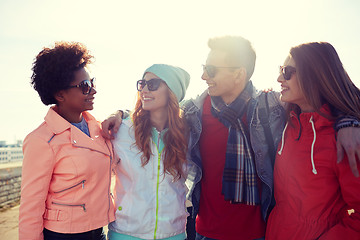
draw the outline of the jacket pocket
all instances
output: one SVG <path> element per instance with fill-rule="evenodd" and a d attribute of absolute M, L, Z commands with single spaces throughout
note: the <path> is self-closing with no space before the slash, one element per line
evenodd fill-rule
<path fill-rule="evenodd" d="M 54 221 L 64 221 L 68 219 L 68 213 L 66 211 L 51 209 L 47 209 L 47 208 L 45 209 L 44 218 L 45 220 Z"/>
<path fill-rule="evenodd" d="M 69 187 L 56 191 L 53 192 L 56 193 L 60 193 L 71 189 L 81 185 L 84 190 L 84 185 L 86 181 L 87 180 L 82 180 L 82 181 Z"/>

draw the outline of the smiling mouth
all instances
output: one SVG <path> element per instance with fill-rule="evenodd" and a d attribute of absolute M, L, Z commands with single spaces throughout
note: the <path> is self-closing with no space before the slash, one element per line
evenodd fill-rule
<path fill-rule="evenodd" d="M 148 101 L 153 100 L 153 98 L 147 97 L 143 97 L 142 100 L 144 101 Z"/>
<path fill-rule="evenodd" d="M 208 87 L 214 87 L 216 85 L 213 83 L 207 83 Z"/>

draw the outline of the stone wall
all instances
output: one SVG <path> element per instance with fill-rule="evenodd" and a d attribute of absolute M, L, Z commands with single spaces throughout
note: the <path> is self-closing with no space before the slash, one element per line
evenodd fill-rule
<path fill-rule="evenodd" d="M 19 201 L 20 199 L 21 177 L 21 167 L 8 167 L 10 168 L 6 168 L 0 169 L 0 208 L 7 206 Z"/>

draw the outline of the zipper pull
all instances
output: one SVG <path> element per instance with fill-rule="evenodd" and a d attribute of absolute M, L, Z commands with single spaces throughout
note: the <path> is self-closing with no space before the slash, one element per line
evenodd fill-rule
<path fill-rule="evenodd" d="M 84 189 L 84 184 L 85 180 L 83 180 L 82 183 L 82 189 Z"/>
<path fill-rule="evenodd" d="M 81 204 L 81 205 L 83 208 L 84 212 L 86 212 L 85 204 Z"/>

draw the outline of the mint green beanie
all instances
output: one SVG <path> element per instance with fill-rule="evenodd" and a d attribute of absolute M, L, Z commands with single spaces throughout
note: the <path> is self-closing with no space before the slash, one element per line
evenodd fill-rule
<path fill-rule="evenodd" d="M 170 89 L 176 96 L 178 100 L 178 102 L 182 101 L 184 97 L 190 81 L 190 76 L 186 71 L 179 67 L 169 65 L 165 64 L 155 64 L 145 70 L 143 77 L 148 72 L 155 74 L 157 76 L 165 82 Z"/>

